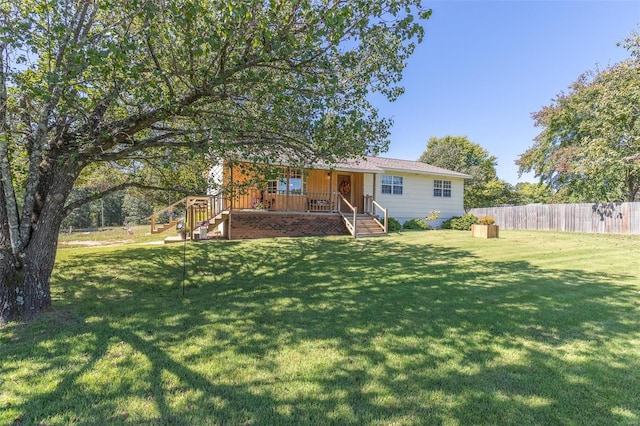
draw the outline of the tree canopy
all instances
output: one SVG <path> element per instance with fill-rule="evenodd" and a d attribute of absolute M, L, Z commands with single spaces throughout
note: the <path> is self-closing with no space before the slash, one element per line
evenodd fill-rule
<path fill-rule="evenodd" d="M 568 92 L 559 94 L 552 103 L 533 114 L 536 126 L 543 128 L 533 145 L 518 158 L 519 172 L 534 172 L 541 180 L 571 199 L 582 201 L 636 201 L 640 187 L 640 162 L 635 158 L 640 152 L 640 37 L 636 32 L 624 44 L 633 56 L 615 65 L 599 70 L 587 72 L 569 87 Z"/>
<path fill-rule="evenodd" d="M 513 189 L 513 197 L 512 204 L 534 204 L 539 203 L 546 204 L 554 201 L 552 190 L 545 184 L 540 183 L 518 182 Z"/>
<path fill-rule="evenodd" d="M 390 120 L 380 117 L 368 97 L 376 91 L 393 100 L 403 92 L 399 84 L 406 61 L 424 35 L 421 21 L 431 14 L 416 0 L 291 1 L 287 0 L 190 0 L 171 2 L 151 0 L 6 0 L 0 6 L 0 322 L 12 318 L 33 316 L 50 304 L 49 280 L 55 254 L 57 233 L 73 187 L 78 177 L 102 163 L 126 172 L 124 181 L 112 183 L 116 186 L 144 185 L 142 170 L 154 161 L 162 164 L 230 153 L 250 154 L 257 162 L 331 160 L 375 154 L 386 148 Z"/>
<path fill-rule="evenodd" d="M 504 203 L 508 199 L 507 195 L 509 184 L 498 179 L 496 173 L 497 158 L 492 155 L 480 145 L 471 141 L 465 136 L 445 136 L 441 138 L 432 137 L 428 140 L 426 149 L 420 157 L 419 161 L 451 170 L 471 175 L 473 179 L 465 181 L 464 206 L 466 210 L 477 207 L 486 207 Z"/>

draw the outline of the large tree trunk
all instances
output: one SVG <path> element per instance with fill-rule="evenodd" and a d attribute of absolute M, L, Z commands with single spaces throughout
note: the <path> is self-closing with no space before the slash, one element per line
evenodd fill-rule
<path fill-rule="evenodd" d="M 38 227 L 28 245 L 18 256 L 21 261 L 12 256 L 4 255 L 0 261 L 0 324 L 8 321 L 32 319 L 51 305 L 50 278 L 54 266 L 59 226 L 62 218 L 60 217 L 38 222 Z"/>
<path fill-rule="evenodd" d="M 24 248 L 17 255 L 13 254 L 7 238 L 0 238 L 0 324 L 10 321 L 32 319 L 44 310 L 51 306 L 50 277 L 54 266 L 59 229 L 63 218 L 64 205 L 81 167 L 75 166 L 70 168 L 61 167 L 51 171 L 44 180 L 52 184 L 44 186 L 49 190 L 39 191 L 38 199 L 42 200 L 35 209 L 32 221 L 31 233 Z M 4 212 L 0 207 L 0 213 Z"/>
<path fill-rule="evenodd" d="M 32 319 L 39 313 L 51 305 L 51 300 L 49 282 L 52 268 L 45 264 L 37 264 L 29 259 L 21 265 L 16 262 L 7 262 L 3 260 L 1 268 L 2 272 L 0 279 L 0 298 L 1 302 L 0 313 L 0 324 L 8 321 Z M 44 248 L 42 252 L 52 251 L 50 248 Z"/>
<path fill-rule="evenodd" d="M 8 252 L 4 251 L 0 255 L 0 324 L 10 320 L 15 320 L 19 318 L 21 313 L 20 304 L 18 303 L 19 287 L 17 284 L 17 272 L 14 258 Z"/>

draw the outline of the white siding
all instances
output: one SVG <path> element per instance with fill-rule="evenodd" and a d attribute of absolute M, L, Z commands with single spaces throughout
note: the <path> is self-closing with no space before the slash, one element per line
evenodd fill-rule
<path fill-rule="evenodd" d="M 403 195 L 382 194 L 381 187 L 381 174 L 376 177 L 376 200 L 384 207 L 388 208 L 390 217 L 397 219 L 402 223 L 413 218 L 425 218 L 430 211 L 439 210 L 440 214 L 438 222 L 438 226 L 442 221 L 452 217 L 464 215 L 463 194 L 464 196 L 464 179 L 429 175 L 423 175 L 407 173 L 394 172 L 386 174 L 403 177 Z M 437 180 L 451 180 L 451 197 L 433 197 L 433 181 Z"/>
<path fill-rule="evenodd" d="M 214 164 L 209 171 L 208 180 L 209 183 L 207 191 L 208 195 L 212 195 L 218 192 L 221 187 L 222 187 L 223 183 L 223 161 L 219 159 L 218 163 Z"/>
<path fill-rule="evenodd" d="M 363 192 L 364 195 L 374 195 L 374 187 L 373 183 L 374 181 L 373 177 L 374 175 L 370 173 L 364 173 Z M 378 194 L 377 190 L 375 194 Z"/>

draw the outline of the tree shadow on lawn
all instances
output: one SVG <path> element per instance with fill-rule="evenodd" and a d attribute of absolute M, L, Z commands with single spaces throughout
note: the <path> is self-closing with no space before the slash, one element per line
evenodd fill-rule
<path fill-rule="evenodd" d="M 51 391 L 31 396 L 14 408 L 22 419 L 40 419 L 61 414 L 82 418 L 81 423 L 117 422 L 190 424 L 208 417 L 213 424 L 361 424 L 365 423 L 438 424 L 445 422 L 518 424 L 535 423 L 600 423 L 640 419 L 638 392 L 638 358 L 634 351 L 616 352 L 609 343 L 632 347 L 639 328 L 634 289 L 617 283 L 633 280 L 634 275 L 593 273 L 580 270 L 541 269 L 525 261 L 499 262 L 478 258 L 468 251 L 427 244 L 404 244 L 396 240 L 357 240 L 338 238 L 303 238 L 246 242 L 212 242 L 188 246 L 186 296 L 181 297 L 182 247 L 133 248 L 125 250 L 98 250 L 69 258 L 56 267 L 53 288 L 59 289 L 57 307 L 71 312 L 74 322 L 51 325 L 49 332 L 33 337 L 33 356 L 43 371 L 62 367 L 75 350 L 86 355 L 77 367 L 66 373 Z M 88 388 L 81 377 L 108 361 L 124 371 L 127 359 L 143 378 L 125 379 L 106 388 Z M 158 416 L 143 418 L 121 414 L 122 400 L 151 400 Z M 69 338 L 83 336 L 84 349 L 68 347 Z M 116 363 L 111 353 L 119 347 L 126 352 Z M 14 331 L 26 340 L 31 326 Z M 135 353 L 142 355 L 150 366 L 134 360 Z"/>

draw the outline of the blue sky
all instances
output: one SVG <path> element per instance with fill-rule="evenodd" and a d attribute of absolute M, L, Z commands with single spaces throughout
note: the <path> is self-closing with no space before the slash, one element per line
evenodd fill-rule
<path fill-rule="evenodd" d="M 463 135 L 482 146 L 498 158 L 498 177 L 514 184 L 520 181 L 536 181 L 532 176 L 524 176 L 518 181 L 516 158 L 533 144 L 533 139 L 539 132 L 531 118 L 531 113 L 550 103 L 557 94 L 564 90 L 585 71 L 614 64 L 630 56 L 625 49 L 615 45 L 635 29 L 640 31 L 640 0 L 628 1 L 441 1 L 427 2 L 422 3 L 433 10 L 432 18 L 425 22 L 426 37 L 409 60 L 403 82 L 406 92 L 395 102 L 375 101 L 383 116 L 393 117 L 390 150 L 382 156 L 413 160 L 417 159 L 425 149 L 427 140 L 432 136 Z"/>

